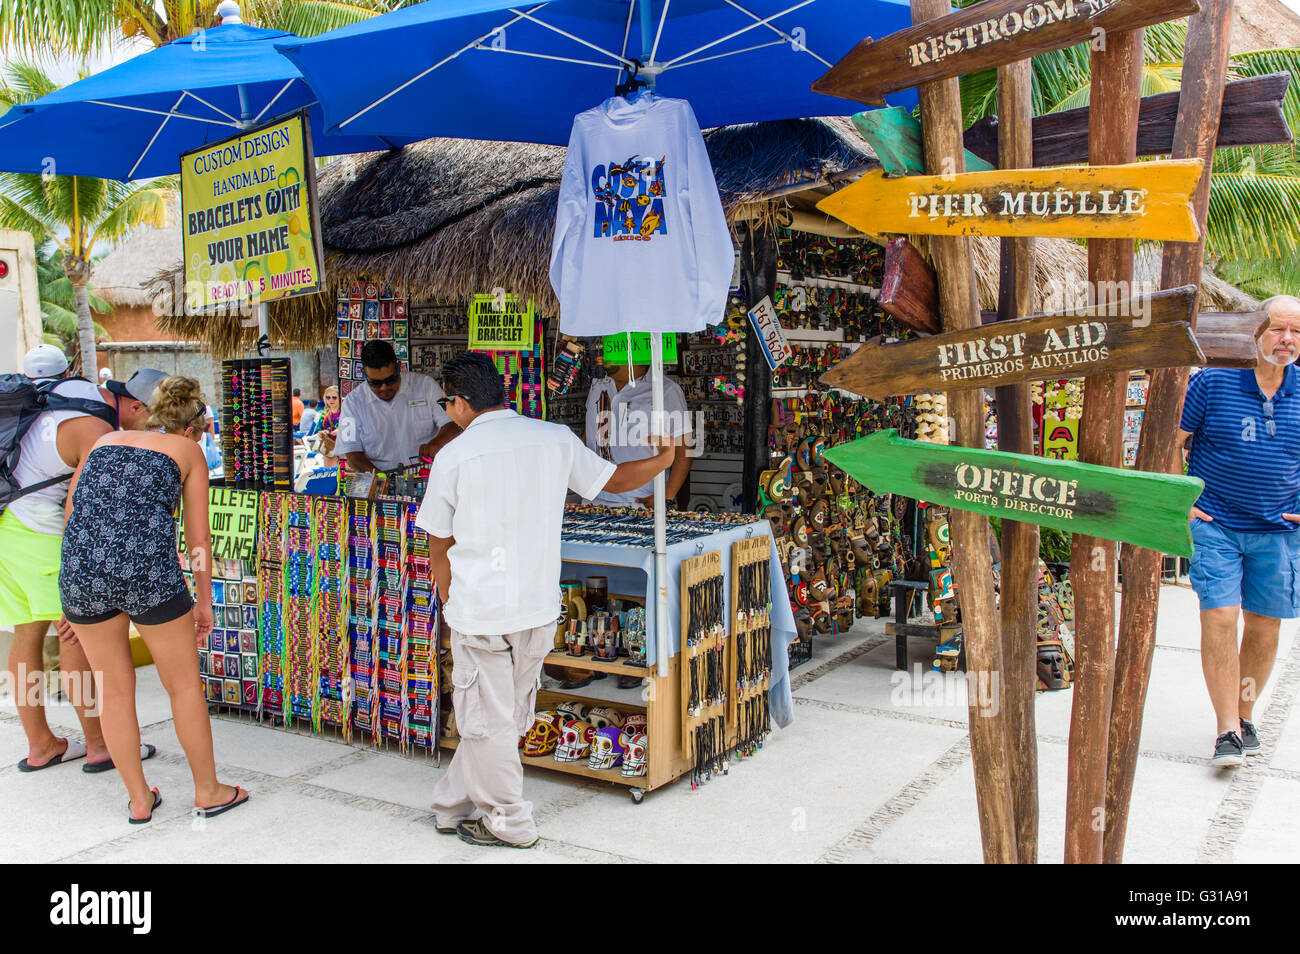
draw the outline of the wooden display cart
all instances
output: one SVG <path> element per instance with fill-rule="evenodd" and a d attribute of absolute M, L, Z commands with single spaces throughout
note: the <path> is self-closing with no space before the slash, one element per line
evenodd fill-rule
<path fill-rule="evenodd" d="M 590 684 L 580 690 L 540 689 L 537 696 L 536 709 L 553 708 L 561 702 L 572 700 L 595 706 L 610 706 L 629 713 L 642 712 L 647 717 L 647 774 L 639 777 L 625 777 L 619 768 L 595 771 L 584 761 L 560 763 L 551 756 L 531 757 L 520 754 L 521 764 L 605 782 L 626 787 L 632 802 L 639 804 L 646 793 L 671 782 L 690 771 L 693 764 L 684 756 L 681 720 L 680 654 L 670 656 L 668 676 L 658 676 L 656 666 L 638 666 L 595 659 L 591 656 L 575 657 L 563 650 L 554 650 L 544 661 L 544 665 L 605 673 L 610 676 L 631 675 L 648 678 L 649 682 L 633 689 L 619 690 L 612 679 Z M 443 748 L 456 749 L 459 739 L 443 737 L 440 742 Z"/>

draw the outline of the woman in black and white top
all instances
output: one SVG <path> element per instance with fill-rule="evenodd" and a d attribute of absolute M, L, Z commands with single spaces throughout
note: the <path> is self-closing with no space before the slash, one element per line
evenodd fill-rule
<path fill-rule="evenodd" d="M 173 376 L 159 383 L 150 410 L 149 431 L 115 431 L 100 438 L 75 472 L 70 489 L 59 582 L 65 614 L 100 681 L 103 730 L 111 756 L 130 794 L 129 822 L 146 823 L 163 799 L 144 779 L 135 702 L 135 673 L 129 645 L 129 625 L 135 623 L 151 654 L 171 702 L 177 736 L 185 750 L 195 782 L 195 808 L 207 817 L 247 801 L 247 791 L 217 782 L 208 709 L 199 676 L 198 651 L 212 630 L 210 535 L 208 521 L 208 466 L 197 442 L 204 432 L 206 408 L 195 379 Z M 174 509 L 182 499 L 186 535 L 199 602 L 191 598 L 175 553 Z"/>

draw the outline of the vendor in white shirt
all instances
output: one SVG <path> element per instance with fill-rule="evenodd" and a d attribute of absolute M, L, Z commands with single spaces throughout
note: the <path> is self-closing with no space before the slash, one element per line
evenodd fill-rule
<path fill-rule="evenodd" d="M 588 448 L 617 464 L 649 458 L 656 455 L 649 442 L 653 394 L 648 365 L 606 365 L 607 377 L 593 381 L 587 398 L 585 435 Z M 666 499 L 671 503 L 682 488 L 690 470 L 692 459 L 688 454 L 692 430 L 690 415 L 682 389 L 675 381 L 665 377 L 663 385 L 665 435 L 678 440 L 672 465 L 666 476 Z M 636 506 L 651 507 L 653 503 L 653 483 L 623 493 L 602 492 L 591 502 L 611 506 Z"/>
<path fill-rule="evenodd" d="M 443 391 L 434 380 L 424 375 L 400 371 L 392 345 L 385 341 L 370 341 L 360 351 L 367 380 L 347 395 L 342 403 L 334 455 L 346 458 L 349 470 L 362 474 L 391 471 L 418 462 L 422 458 L 432 459 L 443 446 L 460 432 L 442 407 Z M 356 481 L 350 489 L 353 494 L 365 495 L 369 488 L 369 481 Z"/>

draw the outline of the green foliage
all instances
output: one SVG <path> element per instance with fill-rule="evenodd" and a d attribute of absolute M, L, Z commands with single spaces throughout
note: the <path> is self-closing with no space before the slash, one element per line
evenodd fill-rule
<path fill-rule="evenodd" d="M 1068 563 L 1070 559 L 1071 534 L 1051 527 L 1040 526 L 1040 548 L 1039 555 L 1042 560 L 1049 563 Z"/>
<path fill-rule="evenodd" d="M 214 27 L 218 22 L 215 13 L 219 0 L 0 0 L 0 49 L 10 52 L 84 55 L 106 51 L 110 42 L 129 37 L 158 46 L 192 33 L 196 29 Z M 305 36 L 314 35 L 404 7 L 420 0 L 241 0 L 241 19 L 249 25 L 286 30 Z"/>
<path fill-rule="evenodd" d="M 1221 276 L 1257 296 L 1296 290 L 1297 269 L 1294 263 L 1300 255 L 1300 154 L 1293 143 L 1218 150 L 1213 161 L 1206 233 L 1207 259 Z M 1081 44 L 1071 48 L 1033 56 L 1032 102 L 1035 116 L 1088 105 L 1091 82 L 1089 45 Z M 1143 96 L 1180 89 L 1187 21 L 1174 21 L 1145 28 Z M 1226 80 L 1286 72 L 1293 76 L 1284 101 L 1284 113 L 1292 129 L 1300 129 L 1300 49 L 1274 49 L 1231 55 Z M 997 112 L 996 72 L 987 70 L 961 78 L 962 104 L 966 125 Z"/>
<path fill-rule="evenodd" d="M 54 337 L 52 342 L 67 351 L 76 338 L 78 330 L 77 307 L 74 289 L 66 274 L 63 265 L 64 252 L 60 249 L 51 250 L 43 247 L 36 250 L 37 277 L 43 329 L 47 338 Z M 96 314 L 107 314 L 113 309 L 107 301 L 93 294 L 88 294 L 88 303 L 92 312 Z M 102 325 L 95 323 L 95 334 L 98 339 L 110 339 L 109 335 Z"/>

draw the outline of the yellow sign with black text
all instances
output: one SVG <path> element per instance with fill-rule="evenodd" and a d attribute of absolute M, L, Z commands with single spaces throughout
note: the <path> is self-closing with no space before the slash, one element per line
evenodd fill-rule
<path fill-rule="evenodd" d="M 306 113 L 297 113 L 182 155 L 182 221 L 187 305 L 191 311 L 204 311 L 246 302 L 259 303 L 320 291 L 323 285 L 321 249 L 314 162 Z"/>

